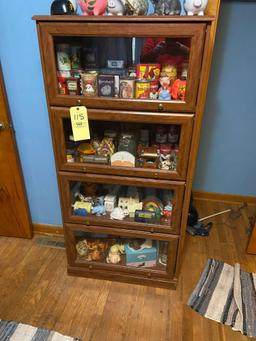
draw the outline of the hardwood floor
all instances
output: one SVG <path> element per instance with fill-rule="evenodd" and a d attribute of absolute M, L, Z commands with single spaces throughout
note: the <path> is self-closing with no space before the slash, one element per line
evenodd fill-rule
<path fill-rule="evenodd" d="M 84 341 L 217 341 L 242 341 L 250 339 L 234 331 L 230 328 L 204 318 L 186 306 L 186 302 L 200 275 L 206 261 L 210 257 L 220 259 L 231 264 L 238 261 L 245 271 L 256 271 L 256 256 L 245 254 L 248 237 L 246 230 L 248 226 L 248 216 L 256 212 L 255 206 L 244 209 L 240 218 L 233 220 L 228 219 L 228 214 L 213 218 L 214 225 L 209 237 L 197 237 L 187 236 L 180 280 L 176 291 L 126 284 L 67 276 L 65 252 L 61 250 L 38 246 L 35 241 L 0 237 L 0 319 L 11 319 L 32 325 L 56 330 L 64 334 L 79 337 Z M 230 207 L 230 205 L 206 201 L 198 201 L 197 206 L 201 217 Z"/>

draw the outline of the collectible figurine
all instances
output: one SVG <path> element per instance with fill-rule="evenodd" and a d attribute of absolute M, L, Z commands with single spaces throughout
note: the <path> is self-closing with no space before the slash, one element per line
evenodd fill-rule
<path fill-rule="evenodd" d="M 179 137 L 179 132 L 180 134 L 179 127 L 178 125 L 173 125 L 173 124 L 169 126 L 168 133 L 168 142 L 174 145 L 178 143 Z"/>
<path fill-rule="evenodd" d="M 88 253 L 88 247 L 87 242 L 86 240 L 83 240 L 79 241 L 76 245 L 76 249 L 79 255 L 82 256 L 86 256 Z"/>
<path fill-rule="evenodd" d="M 81 216 L 85 216 L 89 214 L 91 209 L 91 203 L 87 202 L 84 202 L 76 201 L 73 206 L 74 210 L 74 214 L 77 215 Z"/>
<path fill-rule="evenodd" d="M 158 92 L 158 99 L 161 100 L 169 100 L 171 99 L 170 90 L 170 79 L 167 74 L 162 74 L 160 78 L 160 84 L 161 86 Z"/>
<path fill-rule="evenodd" d="M 208 0 L 185 0 L 184 5 L 184 7 L 187 13 L 187 15 L 193 16 L 194 15 L 198 15 L 203 16 L 208 3 Z"/>
<path fill-rule="evenodd" d="M 104 259 L 105 258 L 105 254 L 108 247 L 108 243 L 98 239 L 87 239 L 89 240 L 84 240 L 84 241 L 86 244 L 88 251 L 86 255 L 86 260 L 89 261 L 100 261 Z"/>
<path fill-rule="evenodd" d="M 95 15 L 95 16 L 104 14 L 107 6 L 107 0 L 79 0 L 79 4 L 84 16 L 91 15 Z"/>
<path fill-rule="evenodd" d="M 164 145 L 160 147 L 160 159 L 159 168 L 165 170 L 169 170 L 171 165 L 171 146 L 167 145 Z"/>
<path fill-rule="evenodd" d="M 119 207 L 115 207 L 113 211 L 111 212 L 110 217 L 112 219 L 119 220 L 123 220 L 125 217 L 126 216 L 124 211 L 123 209 Z"/>
<path fill-rule="evenodd" d="M 124 15 L 125 13 L 125 7 L 122 0 L 108 0 L 107 5 L 107 11 L 108 15 Z"/>
<path fill-rule="evenodd" d="M 109 251 L 108 257 L 106 258 L 106 262 L 109 263 L 116 264 L 120 262 L 121 260 L 121 254 L 124 254 L 124 247 L 123 245 L 115 244 L 113 245 L 112 245 Z"/>
<path fill-rule="evenodd" d="M 75 9 L 73 4 L 73 0 L 54 0 L 51 5 L 51 15 L 71 15 L 75 14 Z"/>
<path fill-rule="evenodd" d="M 77 4 L 76 0 L 69 0 L 72 4 L 74 8 L 75 14 L 77 10 Z"/>
<path fill-rule="evenodd" d="M 114 153 L 115 151 L 115 147 L 114 143 L 113 138 L 109 137 L 104 137 L 98 149 L 98 154 L 102 156 L 107 156 L 111 157 Z"/>
<path fill-rule="evenodd" d="M 146 15 L 148 10 L 148 0 L 127 0 L 125 1 L 127 9 L 127 14 L 130 15 L 138 16 L 139 15 Z"/>
<path fill-rule="evenodd" d="M 171 204 L 164 206 L 163 212 L 163 216 L 167 219 L 171 217 L 172 213 L 172 208 L 173 210 L 172 204 Z"/>
<path fill-rule="evenodd" d="M 186 80 L 177 79 L 173 84 L 171 91 L 172 98 L 176 100 L 178 100 L 185 101 L 186 85 Z"/>
<path fill-rule="evenodd" d="M 94 206 L 92 209 L 91 213 L 96 215 L 97 216 L 106 215 L 106 209 L 104 205 L 104 197 L 102 196 L 97 198 Z"/>
<path fill-rule="evenodd" d="M 181 11 L 181 5 L 179 0 L 153 0 L 154 10 L 154 14 L 159 15 L 180 15 Z"/>
<path fill-rule="evenodd" d="M 138 250 L 148 249 L 152 248 L 152 240 L 150 239 L 134 239 L 128 243 L 128 246 L 132 249 L 137 251 Z"/>

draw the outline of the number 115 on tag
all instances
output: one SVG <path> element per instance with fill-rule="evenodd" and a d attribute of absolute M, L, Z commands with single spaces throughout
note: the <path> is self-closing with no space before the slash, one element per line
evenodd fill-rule
<path fill-rule="evenodd" d="M 86 107 L 82 106 L 78 106 L 76 107 L 71 107 L 70 110 L 70 115 L 74 140 L 75 141 L 87 140 L 90 139 L 90 133 L 88 119 L 87 111 Z"/>

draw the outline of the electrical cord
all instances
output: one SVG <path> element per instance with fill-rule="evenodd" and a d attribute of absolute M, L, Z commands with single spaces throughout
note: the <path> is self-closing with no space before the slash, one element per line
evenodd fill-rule
<path fill-rule="evenodd" d="M 235 209 L 233 208 L 224 211 L 218 212 L 216 213 L 206 217 L 200 218 L 199 221 L 203 221 L 225 213 L 229 213 L 227 217 L 224 221 L 218 222 L 214 222 L 214 225 L 223 225 L 228 227 L 229 228 L 234 229 L 234 225 L 232 224 L 231 223 L 232 220 L 236 220 L 241 217 L 242 213 L 241 214 L 242 209 L 244 209 L 248 207 L 248 204 L 245 202 L 239 207 Z"/>

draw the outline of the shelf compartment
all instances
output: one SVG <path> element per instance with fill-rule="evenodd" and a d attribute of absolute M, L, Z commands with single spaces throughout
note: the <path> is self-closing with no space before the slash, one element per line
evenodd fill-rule
<path fill-rule="evenodd" d="M 72 135 L 72 131 L 69 110 L 65 108 L 51 108 L 51 119 L 53 127 L 55 140 L 54 143 L 59 169 L 63 170 L 105 174 L 122 175 L 164 179 L 185 180 L 186 176 L 194 116 L 190 114 L 172 114 L 168 115 L 162 114 L 131 112 L 125 111 L 118 112 L 107 110 L 97 110 L 89 109 L 88 114 L 91 137 L 91 141 L 83 141 L 75 142 L 69 140 Z M 115 147 L 115 152 L 122 150 L 129 150 L 129 146 L 124 146 L 118 144 L 124 134 L 131 134 L 134 144 L 132 153 L 135 157 L 134 167 L 117 166 L 111 165 L 111 160 L 109 156 L 104 162 L 108 164 L 97 163 L 97 154 L 106 155 L 104 151 L 95 151 L 93 156 L 88 157 L 96 161 L 84 162 L 88 156 L 79 153 L 79 145 L 82 146 L 84 142 L 90 142 L 89 147 L 95 140 L 97 148 L 101 142 L 102 143 L 104 136 L 111 133 L 116 135 L 113 140 Z M 142 147 L 144 142 L 139 140 L 143 134 L 148 141 L 149 148 Z M 147 151 L 154 152 L 154 154 L 147 153 Z M 101 158 L 99 162 L 103 162 Z"/>
<path fill-rule="evenodd" d="M 139 21 L 135 23 L 130 23 L 121 28 L 120 23 L 88 22 L 73 23 L 69 22 L 57 24 L 44 22 L 38 24 L 40 37 L 44 45 L 42 53 L 45 75 L 45 82 L 50 104 L 57 106 L 71 106 L 79 103 L 85 105 L 89 108 L 102 108 L 121 109 L 125 106 L 127 110 L 158 111 L 168 112 L 173 111 L 195 111 L 198 84 L 200 76 L 202 55 L 206 24 L 202 23 L 158 23 L 157 36 L 151 36 L 155 29 L 155 23 L 145 23 Z M 149 72 L 143 73 L 137 72 L 135 84 L 129 86 L 135 88 L 132 97 L 113 90 L 113 84 L 122 84 L 116 79 L 109 80 L 112 74 L 126 80 L 130 74 L 131 65 L 136 67 L 146 63 Z M 160 72 L 167 74 L 171 78 L 169 86 L 162 84 L 163 90 L 158 80 L 158 85 L 146 84 L 140 81 L 155 81 L 156 76 L 149 65 L 153 65 L 153 69 L 157 70 L 157 78 Z M 69 64 L 69 59 L 73 52 L 73 47 L 79 47 L 82 55 L 83 63 L 79 63 L 79 71 Z M 112 91 L 101 90 L 101 84 L 108 82 Z M 125 63 L 118 65 L 116 72 L 113 66 L 117 60 Z M 66 66 L 60 66 L 60 60 L 67 60 Z M 90 71 L 95 71 L 93 81 L 89 76 Z M 76 84 L 75 78 L 80 78 L 81 82 Z M 154 53 L 148 51 L 151 46 Z M 78 88 L 82 83 L 81 92 Z M 157 99 L 152 99 L 158 94 Z M 122 28 L 122 34 L 118 33 Z M 108 79 L 103 77 L 109 75 Z M 56 54 L 59 56 L 56 61 Z M 153 45 L 157 46 L 155 50 Z"/>
<path fill-rule="evenodd" d="M 92 272 L 100 269 L 106 273 L 111 272 L 125 273 L 150 278 L 173 278 L 175 267 L 176 253 L 178 242 L 178 237 L 172 237 L 162 234 L 157 234 L 143 233 L 135 231 L 112 228 L 110 229 L 97 226 L 88 226 L 69 224 L 65 224 L 65 234 L 67 251 L 68 263 L 72 268 L 86 269 Z"/>
<path fill-rule="evenodd" d="M 59 172 L 59 176 L 62 194 L 63 218 L 65 223 L 72 223 L 120 228 L 134 230 L 147 231 L 151 233 L 159 232 L 163 233 L 178 234 L 182 207 L 182 203 L 184 188 L 184 182 L 172 182 L 166 181 L 113 176 L 104 176 L 93 174 L 83 174 Z"/>

